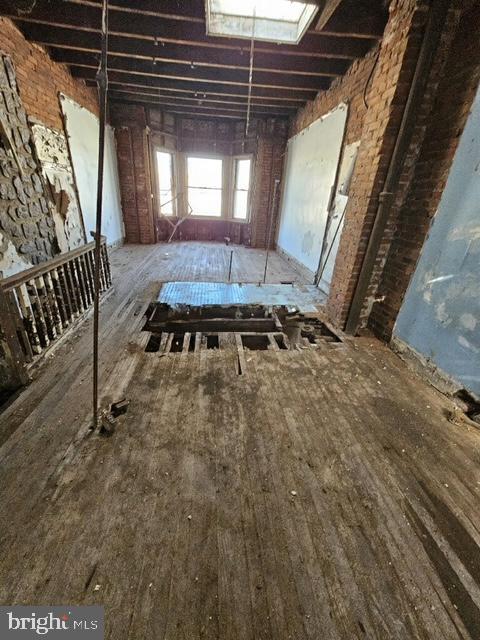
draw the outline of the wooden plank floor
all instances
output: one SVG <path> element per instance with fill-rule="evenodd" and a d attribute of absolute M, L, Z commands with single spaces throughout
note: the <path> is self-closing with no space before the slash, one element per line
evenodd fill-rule
<path fill-rule="evenodd" d="M 451 639 L 480 637 L 480 432 L 465 425 L 453 425 L 443 415 L 451 403 L 408 371 L 393 353 L 374 340 L 360 339 L 338 349 L 246 353 L 244 374 L 238 376 L 236 350 L 163 355 L 143 352 L 146 336 L 140 332 L 143 310 L 157 292 L 159 279 L 214 279 L 207 265 L 221 273 L 208 245 L 124 247 L 113 256 L 116 291 L 102 309 L 102 402 L 130 397 L 132 406 L 111 438 L 89 435 L 91 335 L 89 321 L 57 352 L 30 387 L 0 416 L 3 440 L 0 452 L 0 603 L 5 604 L 105 604 L 108 638 L 119 640 L 220 640 Z M 243 279 L 258 277 L 261 253 L 245 250 Z M 288 271 L 277 256 L 278 271 Z"/>

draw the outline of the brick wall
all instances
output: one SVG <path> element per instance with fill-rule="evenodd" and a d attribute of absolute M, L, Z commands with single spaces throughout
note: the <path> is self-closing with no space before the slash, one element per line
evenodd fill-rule
<path fill-rule="evenodd" d="M 33 142 L 23 105 L 18 93 L 14 67 L 9 56 L 0 56 L 0 101 L 2 117 L 9 125 L 11 147 L 0 141 L 0 278 L 4 276 L 3 270 L 8 264 L 9 246 L 10 242 L 18 254 L 18 270 L 32 264 L 37 264 L 52 257 L 58 250 L 55 234 L 55 225 L 45 192 L 39 165 L 31 152 Z M 16 155 L 11 154 L 14 149 Z"/>
<path fill-rule="evenodd" d="M 252 154 L 254 158 L 254 174 L 251 219 L 249 223 L 240 223 L 231 221 L 190 219 L 180 225 L 175 237 L 182 240 L 210 240 L 223 241 L 224 236 L 229 236 L 233 242 L 259 247 L 266 247 L 273 192 L 273 180 L 281 177 L 287 130 L 287 121 L 273 119 L 253 121 L 249 138 L 244 140 L 244 122 L 182 117 L 175 118 L 158 110 L 132 104 L 113 104 L 111 110 L 111 119 L 116 131 L 121 193 L 127 243 L 152 243 L 166 240 L 171 232 L 171 227 L 164 219 L 155 216 L 151 194 L 152 190 L 149 148 L 155 144 L 183 152 L 212 153 L 227 155 Z M 272 245 L 274 238 L 279 199 L 277 197 L 274 209 L 275 217 L 272 234 Z"/>
<path fill-rule="evenodd" d="M 427 121 L 423 145 L 416 163 L 405 201 L 393 217 L 391 233 L 393 239 L 386 253 L 385 266 L 381 274 L 377 296 L 385 299 L 374 305 L 369 320 L 369 327 L 380 337 L 387 340 L 391 337 L 393 327 L 430 226 L 431 221 L 436 212 L 463 129 L 480 80 L 480 39 L 477 31 L 480 20 L 480 5 L 476 2 L 461 18 L 453 43 L 447 43 L 448 59 L 443 69 L 441 82 L 435 94 L 436 98 L 433 109 Z M 450 25 L 447 34 L 453 32 L 454 25 Z"/>
<path fill-rule="evenodd" d="M 275 180 L 281 180 L 282 176 L 286 145 L 283 139 L 279 140 L 268 136 L 258 138 L 256 158 L 256 173 L 253 187 L 252 220 L 252 231 L 251 246 L 258 248 L 266 248 L 270 236 L 270 247 L 274 248 L 278 222 L 281 188 L 281 184 L 279 184 L 275 193 Z"/>
<path fill-rule="evenodd" d="M 369 81 L 378 53 L 378 47 L 375 47 L 366 57 L 354 62 L 345 75 L 335 80 L 328 90 L 320 92 L 314 100 L 307 103 L 305 107 L 299 110 L 291 125 L 290 136 L 295 135 L 307 127 L 320 117 L 328 113 L 342 102 L 349 104 L 349 114 L 346 131 L 346 145 L 350 144 L 361 139 L 362 135 L 364 118 L 367 110 L 364 97 L 365 91 L 370 85 Z"/>
<path fill-rule="evenodd" d="M 11 56 L 16 70 L 17 81 L 21 98 L 28 116 L 36 118 L 47 126 L 63 130 L 62 118 L 59 104 L 58 93 L 62 92 L 92 112 L 98 115 L 98 102 L 95 90 L 86 86 L 81 80 L 74 79 L 66 66 L 54 62 L 40 46 L 28 42 L 17 28 L 12 21 L 6 18 L 0 18 L 0 51 Z"/>
<path fill-rule="evenodd" d="M 421 40 L 421 32 L 426 20 L 426 11 L 413 0 L 399 0 L 391 4 L 390 15 L 381 45 L 378 59 L 367 96 L 368 109 L 363 119 L 362 140 L 351 185 L 344 226 L 337 255 L 328 304 L 328 314 L 338 327 L 344 325 L 358 277 L 378 203 L 378 197 L 382 189 L 407 98 Z"/>

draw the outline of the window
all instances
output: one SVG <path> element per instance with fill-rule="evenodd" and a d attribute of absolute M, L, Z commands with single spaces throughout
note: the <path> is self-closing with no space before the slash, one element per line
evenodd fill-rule
<path fill-rule="evenodd" d="M 251 173 L 251 162 L 250 158 L 236 158 L 235 163 L 234 194 L 233 217 L 237 219 L 244 220 L 248 219 L 249 207 L 249 193 Z"/>
<path fill-rule="evenodd" d="M 222 217 L 222 195 L 223 173 L 223 163 L 222 159 L 212 158 L 188 157 L 187 166 L 188 203 L 192 210 L 192 215 L 199 216 Z"/>
<path fill-rule="evenodd" d="M 173 200 L 174 196 L 173 191 L 173 156 L 171 153 L 162 151 L 156 151 L 158 190 L 160 213 L 164 215 L 170 216 L 174 214 L 174 204 Z"/>
<path fill-rule="evenodd" d="M 311 1 L 285 0 L 206 0 L 207 12 L 207 31 L 209 35 L 243 38 L 290 43 L 298 43 L 301 39 L 311 23 L 318 10 L 318 6 Z"/>

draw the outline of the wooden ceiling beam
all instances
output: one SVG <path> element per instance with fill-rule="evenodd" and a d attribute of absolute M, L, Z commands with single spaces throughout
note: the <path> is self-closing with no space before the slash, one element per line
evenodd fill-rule
<path fill-rule="evenodd" d="M 315 31 L 320 32 L 325 28 L 330 19 L 343 1 L 344 0 L 324 0 L 323 7 L 322 7 L 317 21 L 315 27 Z"/>
<path fill-rule="evenodd" d="M 182 0 L 181 11 L 177 0 L 165 0 L 159 5 L 158 0 L 142 0 L 142 6 L 132 6 L 132 0 L 116 0 L 109 3 L 109 11 L 114 12 L 140 15 L 152 18 L 159 18 L 181 22 L 205 24 L 205 9 L 203 1 L 195 0 Z M 370 22 L 364 22 L 358 27 L 353 16 L 350 24 L 323 31 L 322 35 L 333 37 L 349 37 L 369 39 L 378 39 L 382 35 L 383 27 L 378 19 L 376 21 L 376 6 L 373 2 L 370 14 Z M 99 11 L 102 5 L 101 0 L 63 0 L 69 3 L 93 8 Z M 318 33 L 317 29 L 310 29 L 309 33 L 313 35 Z M 320 7 L 325 4 L 325 0 L 319 0 Z M 343 0 L 332 0 L 339 2 Z"/>
<path fill-rule="evenodd" d="M 232 68 L 249 70 L 249 56 L 247 51 L 239 51 L 198 48 L 182 45 L 169 45 L 156 46 L 154 41 L 133 40 L 116 36 L 109 36 L 109 50 L 112 55 L 142 60 L 151 60 L 155 59 L 159 62 L 168 62 L 172 64 L 188 64 L 216 68 Z M 324 57 L 322 58 L 307 56 L 276 56 L 256 50 L 255 57 L 256 69 L 279 74 L 318 75 L 343 75 L 351 63 L 350 59 Z M 51 48 L 99 54 L 101 42 L 100 34 L 95 33 L 91 34 L 80 31 L 66 30 L 61 28 L 25 23 L 22 29 L 28 40 Z"/>
<path fill-rule="evenodd" d="M 197 100 L 191 100 L 189 104 L 180 103 L 175 100 L 155 99 L 155 97 L 151 97 L 139 95 L 125 95 L 120 92 L 115 91 L 110 93 L 109 100 L 116 102 L 121 101 L 130 102 L 132 101 L 144 103 L 160 109 L 177 108 L 193 110 L 199 110 L 203 113 L 221 111 L 227 113 L 236 114 L 242 117 L 246 117 L 247 110 L 246 105 L 242 108 L 241 106 L 221 106 L 201 103 Z M 275 106 L 273 110 L 261 106 L 251 105 L 251 113 L 266 116 L 276 116 L 289 117 L 292 113 Z"/>
<path fill-rule="evenodd" d="M 198 91 L 193 86 L 186 89 L 174 85 L 167 87 L 164 83 L 160 85 L 156 85 L 152 83 L 132 82 L 126 82 L 122 77 L 121 81 L 115 80 L 110 74 L 109 79 L 109 87 L 114 87 L 131 88 L 134 92 L 140 89 L 148 89 L 152 91 L 161 91 L 176 95 L 180 94 L 185 96 L 196 97 L 195 93 L 199 93 L 203 95 L 204 91 Z M 297 109 L 305 104 L 305 99 L 302 99 L 297 96 L 290 96 L 286 97 L 277 93 L 269 96 L 266 92 L 261 95 L 251 95 L 252 102 L 266 100 L 273 103 L 277 102 L 283 104 L 294 105 Z M 215 92 L 210 89 L 208 92 L 208 97 L 217 97 L 227 101 L 232 98 L 247 100 L 248 95 L 245 91 L 243 94 L 231 91 Z M 96 87 L 97 84 L 93 74 L 88 77 L 82 76 L 88 86 Z"/>
<path fill-rule="evenodd" d="M 220 109 L 213 111 L 207 111 L 197 107 L 193 108 L 187 107 L 182 107 L 178 105 L 174 106 L 170 106 L 166 105 L 164 110 L 169 113 L 182 115 L 186 116 L 197 117 L 200 115 L 210 118 L 228 118 L 238 120 L 246 120 L 246 110 L 243 114 L 239 113 L 234 113 Z M 139 104 L 143 106 L 147 106 L 143 102 L 135 99 L 129 100 L 119 100 L 115 99 L 110 102 L 116 104 Z M 273 114 L 265 114 L 266 117 L 283 117 Z M 154 105 L 160 107 L 163 105 Z"/>
<path fill-rule="evenodd" d="M 248 71 L 235 69 L 221 69 L 184 64 L 185 65 L 155 62 L 151 60 L 134 60 L 108 55 L 108 68 L 122 73 L 130 73 L 168 79 L 181 80 L 200 83 L 228 84 L 248 87 L 249 81 Z M 254 67 L 253 76 L 253 86 L 269 87 L 273 89 L 287 88 L 302 92 L 318 91 L 327 88 L 333 76 L 292 76 L 288 74 L 273 74 L 269 72 L 259 71 Z M 67 64 L 72 67 L 82 67 L 97 68 L 99 60 L 97 55 L 76 51 L 54 50 L 51 55 L 55 61 Z"/>
<path fill-rule="evenodd" d="M 117 85 L 110 88 L 109 95 L 121 96 L 125 98 L 135 96 L 141 96 L 147 98 L 154 103 L 157 101 L 176 101 L 188 103 L 214 105 L 233 106 L 242 109 L 246 109 L 248 103 L 247 96 L 243 101 L 239 99 L 235 100 L 214 98 L 210 97 L 204 98 L 199 98 L 194 95 L 185 95 L 171 94 L 133 89 L 126 88 L 121 85 Z M 275 104 L 262 98 L 254 98 L 252 101 L 252 107 L 260 107 L 263 109 L 274 109 L 274 110 L 293 113 L 297 111 L 299 104 L 282 103 L 280 102 Z"/>
<path fill-rule="evenodd" d="M 205 25 L 195 23 L 181 24 L 160 19 L 156 20 L 142 15 L 134 17 L 130 14 L 113 13 L 109 18 L 109 27 L 110 35 L 156 42 L 159 47 L 164 44 L 181 44 L 191 48 L 202 47 L 209 49 L 240 51 L 248 52 L 248 40 L 210 37 L 205 34 Z M 277 55 L 287 55 L 300 56 L 311 55 L 319 57 L 331 56 L 351 59 L 362 57 L 371 47 L 373 41 L 307 34 L 298 45 L 279 45 L 268 43 L 256 43 L 256 51 Z M 15 20 L 20 25 L 30 23 L 43 25 L 88 33 L 100 33 L 100 22 L 98 12 L 93 12 L 87 7 L 71 4 L 68 11 L 57 3 L 52 3 L 45 8 L 43 4 L 37 5 L 30 14 L 18 15 L 14 12 L 3 14 Z"/>
<path fill-rule="evenodd" d="M 174 88 L 178 86 L 185 88 L 191 87 L 197 91 L 216 91 L 222 87 L 233 88 L 237 90 L 244 88 L 246 94 L 248 87 L 248 78 L 241 80 L 230 80 L 215 78 L 214 73 L 211 78 L 196 76 L 170 75 L 140 70 L 122 68 L 109 66 L 109 77 L 114 75 L 124 77 L 126 81 L 135 78 L 149 78 L 159 83 L 152 85 L 160 88 L 164 85 Z M 277 90 L 289 96 L 303 94 L 306 99 L 313 98 L 319 90 L 327 88 L 329 84 L 329 79 L 319 82 L 313 87 L 299 86 L 293 86 L 283 83 L 274 84 L 267 82 L 262 82 L 258 76 L 254 73 L 254 81 L 252 85 L 254 93 L 258 95 L 258 90 L 264 90 L 274 95 Z M 82 77 L 81 70 L 89 70 L 92 74 L 98 69 L 98 65 L 85 63 L 70 64 L 73 75 Z"/>

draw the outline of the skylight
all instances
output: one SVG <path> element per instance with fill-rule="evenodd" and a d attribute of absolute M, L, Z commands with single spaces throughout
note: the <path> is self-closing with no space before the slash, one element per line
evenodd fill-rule
<path fill-rule="evenodd" d="M 251 39 L 296 44 L 300 41 L 316 14 L 318 7 L 310 2 L 303 2 L 292 0 L 206 0 L 207 20 L 207 33 L 211 35 Z"/>

